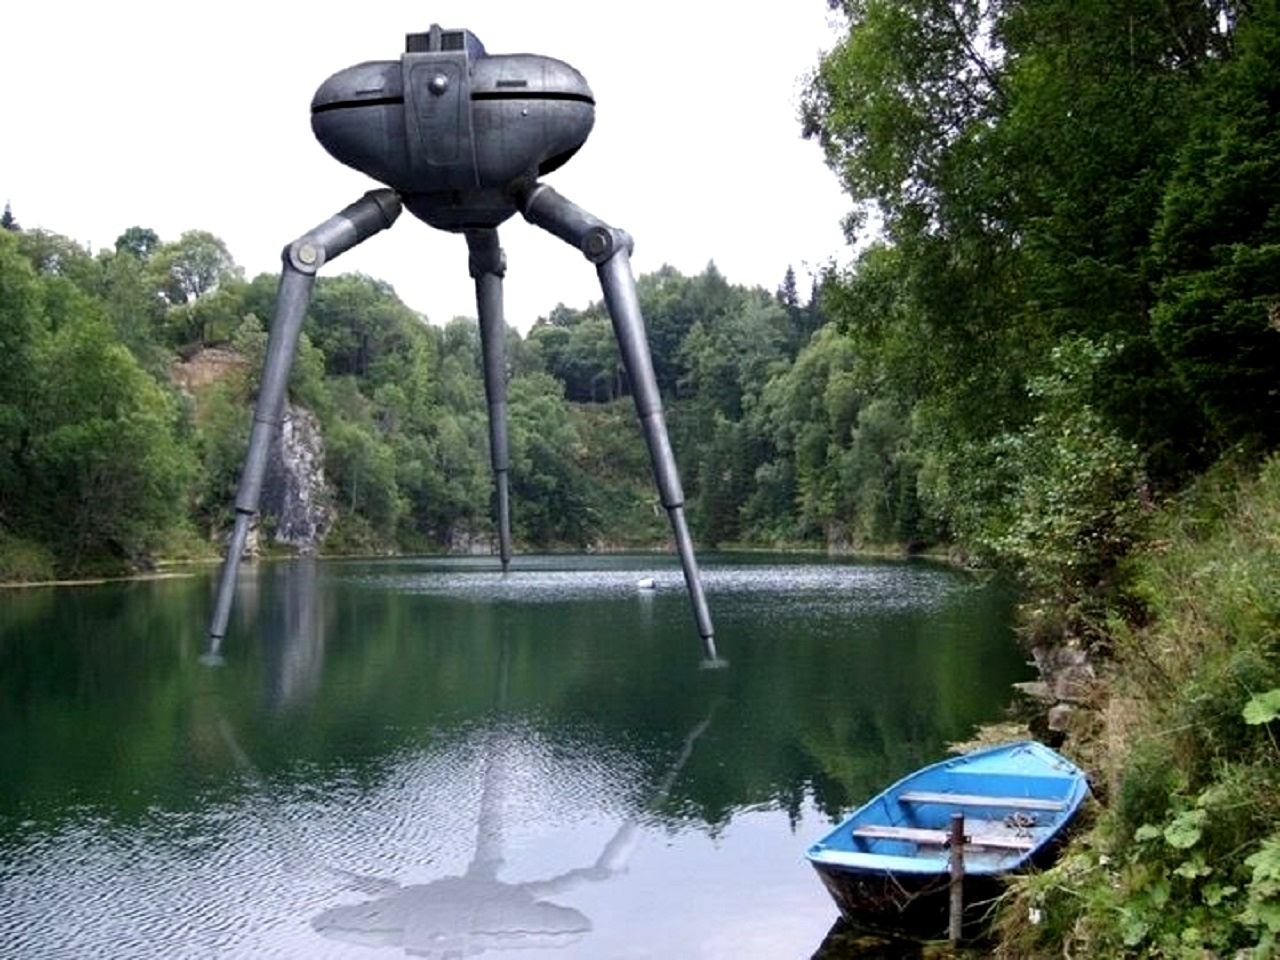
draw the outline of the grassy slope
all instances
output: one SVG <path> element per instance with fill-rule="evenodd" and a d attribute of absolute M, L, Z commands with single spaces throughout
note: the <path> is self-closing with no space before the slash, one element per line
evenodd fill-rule
<path fill-rule="evenodd" d="M 1185 498 L 1164 508 L 1153 536 L 1131 562 L 1131 583 L 1142 621 L 1112 623 L 1112 658 L 1100 699 L 1097 731 L 1086 741 L 1087 763 L 1100 773 L 1096 820 L 1053 870 L 1019 883 L 1001 912 L 1004 956 L 1273 956 L 1280 931 L 1280 527 L 1280 457 L 1273 457 L 1256 476 L 1242 477 L 1225 468 L 1213 473 Z"/>

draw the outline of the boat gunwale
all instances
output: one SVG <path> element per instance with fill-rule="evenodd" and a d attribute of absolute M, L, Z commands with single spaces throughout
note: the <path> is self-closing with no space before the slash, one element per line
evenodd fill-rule
<path fill-rule="evenodd" d="M 900 799 L 901 794 L 911 793 L 910 786 L 931 773 L 944 772 L 1002 753 L 1011 755 L 1028 750 L 1044 763 L 1047 770 L 1061 772 L 1052 779 L 1061 779 L 1067 786 L 1058 809 L 1051 810 L 1052 816 L 1041 828 L 1034 844 L 1026 849 L 1005 851 L 996 857 L 981 854 L 973 859 L 970 869 L 975 874 L 997 875 L 1017 871 L 1051 845 L 1073 818 L 1088 794 L 1087 780 L 1082 770 L 1050 748 L 1034 740 L 1022 740 L 991 746 L 962 755 L 941 760 L 910 772 L 860 805 L 806 851 L 806 857 L 819 872 L 830 871 L 889 875 L 896 871 L 922 876 L 945 874 L 949 868 L 946 858 L 937 856 L 929 847 L 917 847 L 914 853 L 889 852 L 873 849 L 855 850 L 850 842 L 855 821 L 865 817 L 878 802 L 886 811 L 914 802 Z M 999 802 L 984 804 L 954 802 L 954 806 L 1010 808 L 1008 801 L 1018 799 L 1006 793 L 983 798 Z M 867 842 L 899 844 L 909 841 L 887 838 L 872 838 Z M 976 795 L 956 792 L 963 799 L 972 799 Z M 992 776 L 1014 776 L 1018 774 L 992 772 Z M 945 805 L 945 801 L 931 799 L 923 802 Z M 1026 797 L 1030 801 L 1047 801 L 1045 797 Z M 907 868 L 907 864 L 918 864 L 920 868 Z M 976 772 L 971 776 L 982 777 L 984 773 Z M 938 795 L 944 791 L 926 791 Z"/>

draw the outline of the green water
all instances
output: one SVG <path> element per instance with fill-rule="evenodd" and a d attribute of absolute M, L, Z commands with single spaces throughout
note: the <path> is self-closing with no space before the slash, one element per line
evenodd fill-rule
<path fill-rule="evenodd" d="M 202 664 L 213 575 L 90 587 L 35 589 L 0 593 L 0 956 L 464 957 L 500 951 L 502 957 L 804 957 L 816 950 L 837 915 L 802 853 L 844 811 L 1000 713 L 1026 668 L 1010 637 L 1008 597 L 961 573 L 922 563 L 861 563 L 713 554 L 702 561 L 725 670 L 705 670 L 677 566 L 666 557 L 520 557 L 505 578 L 489 559 L 278 563 L 245 572 L 219 668 Z"/>

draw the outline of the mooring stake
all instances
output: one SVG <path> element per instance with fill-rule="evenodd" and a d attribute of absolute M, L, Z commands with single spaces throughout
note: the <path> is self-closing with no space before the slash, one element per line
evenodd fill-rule
<path fill-rule="evenodd" d="M 965 840 L 964 829 L 964 814 L 960 812 L 951 813 L 949 841 L 950 893 L 949 922 L 949 941 L 953 947 L 960 941 L 962 933 L 963 905 L 964 851 Z"/>

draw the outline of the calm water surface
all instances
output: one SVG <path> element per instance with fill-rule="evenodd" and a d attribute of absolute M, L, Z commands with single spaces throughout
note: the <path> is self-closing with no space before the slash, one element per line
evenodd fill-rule
<path fill-rule="evenodd" d="M 220 668 L 201 664 L 212 577 L 0 593 L 0 955 L 18 957 L 439 957 L 740 958 L 809 957 L 837 916 L 802 852 L 843 812 L 1000 712 L 1026 669 L 1009 636 L 1007 596 L 955 571 L 918 563 L 861 563 L 715 555 L 704 558 L 706 585 L 728 670 L 699 670 L 700 648 L 677 565 L 666 557 L 519 558 L 504 578 L 489 559 L 280 563 L 245 572 Z"/>

